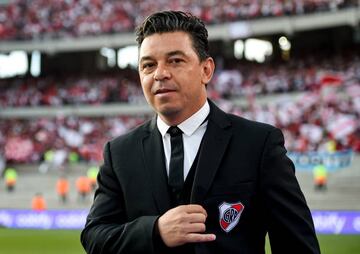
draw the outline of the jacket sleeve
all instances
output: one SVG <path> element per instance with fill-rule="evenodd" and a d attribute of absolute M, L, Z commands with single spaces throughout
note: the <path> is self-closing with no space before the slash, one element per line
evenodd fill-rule
<path fill-rule="evenodd" d="M 81 243 L 88 254 L 100 254 L 104 253 L 108 254 L 115 253 L 153 253 L 154 248 L 153 243 L 153 228 L 158 216 L 142 216 L 128 222 L 127 218 L 125 204 L 120 184 L 113 170 L 110 147 L 110 143 L 107 143 L 104 150 L 104 163 L 101 167 L 98 177 L 98 188 L 95 193 L 93 204 L 88 215 L 85 227 L 81 234 Z"/>
<path fill-rule="evenodd" d="M 299 253 L 315 254 L 320 253 L 319 245 L 316 236 L 312 219 L 311 214 L 299 185 L 295 176 L 295 169 L 293 163 L 286 155 L 286 150 L 284 146 L 284 137 L 279 129 L 274 128 L 268 135 L 264 147 L 261 163 L 261 171 L 260 184 L 263 208 L 262 208 L 266 221 L 272 253 Z"/>

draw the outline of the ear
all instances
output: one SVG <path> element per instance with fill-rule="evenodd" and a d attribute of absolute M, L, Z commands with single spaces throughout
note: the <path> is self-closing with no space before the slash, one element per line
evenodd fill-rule
<path fill-rule="evenodd" d="M 208 84 L 212 78 L 215 68 L 215 64 L 213 58 L 209 57 L 201 63 L 202 65 L 202 75 L 201 80 L 203 84 Z"/>

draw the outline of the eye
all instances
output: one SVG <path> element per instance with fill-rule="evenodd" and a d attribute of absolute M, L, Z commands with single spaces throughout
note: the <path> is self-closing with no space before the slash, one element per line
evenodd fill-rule
<path fill-rule="evenodd" d="M 154 70 L 156 63 L 154 62 L 145 62 L 141 64 L 141 71 L 144 73 L 150 73 Z"/>
<path fill-rule="evenodd" d="M 173 64 L 178 64 L 183 62 L 185 61 L 181 58 L 173 58 L 169 59 L 169 62 Z"/>
<path fill-rule="evenodd" d="M 145 69 L 153 67 L 155 64 L 151 62 L 147 62 L 142 64 L 142 69 Z"/>

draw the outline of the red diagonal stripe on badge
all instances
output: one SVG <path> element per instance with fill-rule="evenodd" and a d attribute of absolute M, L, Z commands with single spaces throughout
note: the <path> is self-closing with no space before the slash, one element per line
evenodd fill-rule
<path fill-rule="evenodd" d="M 222 218 L 222 220 L 220 222 L 223 229 L 226 229 L 229 225 L 230 223 L 225 222 Z"/>
<path fill-rule="evenodd" d="M 241 204 L 236 204 L 231 207 L 235 208 L 238 212 L 241 211 L 243 209 L 243 205 Z"/>

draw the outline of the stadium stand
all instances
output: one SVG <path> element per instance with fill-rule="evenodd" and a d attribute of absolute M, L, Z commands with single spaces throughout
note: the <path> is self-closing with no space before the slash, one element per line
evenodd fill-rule
<path fill-rule="evenodd" d="M 124 0 L 118 1 L 112 0 L 56 1 L 49 5 L 47 1 L 41 0 L 14 0 L 0 8 L 0 21 L 4 21 L 0 27 L 0 39 L 13 39 L 17 40 L 68 37 L 77 37 L 81 36 L 123 32 L 131 30 L 145 17 L 155 10 L 168 9 L 174 9 L 190 11 L 208 23 L 222 23 L 237 20 L 250 19 L 273 16 L 296 15 L 330 10 L 334 11 L 343 8 L 357 6 L 358 2 L 353 0 L 340 0 L 336 1 L 328 0 L 307 0 L 269 1 L 252 0 L 242 1 L 238 0 L 232 1 L 201 1 L 197 2 L 189 1 L 169 1 L 165 0 L 157 1 L 134 1 Z"/>
<path fill-rule="evenodd" d="M 336 96 L 324 101 L 320 99 L 321 95 L 311 92 L 300 94 L 296 100 L 282 96 L 277 103 L 273 102 L 262 106 L 255 105 L 250 109 L 244 109 L 240 106 L 230 104 L 224 100 L 218 102 L 222 107 L 235 114 L 241 115 L 249 119 L 270 123 L 283 129 L 286 137 L 286 146 L 288 150 L 298 152 L 325 150 L 326 143 L 330 141 L 336 142 L 336 150 L 342 150 L 352 148 L 355 152 L 360 152 L 360 130 L 358 122 L 359 116 L 359 96 L 353 97 L 349 94 L 340 97 Z M 67 153 L 74 151 L 78 153 L 83 161 L 100 161 L 102 147 L 104 142 L 134 127 L 139 123 L 150 118 L 153 114 L 148 114 L 142 117 L 131 117 L 127 116 L 117 117 L 77 117 L 73 116 L 52 118 L 24 119 L 0 119 L 0 133 L 2 137 L 0 143 L 4 148 L 5 159 L 9 162 L 40 162 L 46 150 L 51 149 L 64 149 Z M 345 123 L 346 128 L 342 127 Z"/>
<path fill-rule="evenodd" d="M 40 118 L 31 120 L 21 119 L 0 120 L 2 139 L 0 143 L 4 150 L 5 159 L 9 163 L 40 163 L 43 159 L 45 152 L 49 150 L 57 151 L 62 149 L 67 157 L 70 152 L 75 152 L 80 155 L 82 161 L 92 162 L 93 161 L 100 162 L 102 158 L 102 148 L 105 142 L 119 135 L 132 128 L 144 120 L 144 118 L 139 116 L 137 118 L 124 116 L 115 118 L 80 118 L 72 116 L 73 117 L 59 117 L 55 119 Z"/>
<path fill-rule="evenodd" d="M 226 67 L 217 70 L 212 81 L 208 87 L 209 93 L 213 99 L 236 99 L 250 94 L 254 96 L 316 90 L 323 86 L 337 82 L 346 88 L 356 84 L 360 67 L 359 49 L 346 53 L 329 56 L 319 55 L 308 55 L 275 65 L 271 62 L 258 65 L 241 62 L 227 63 Z M 112 75 L 106 74 L 93 76 L 89 75 L 81 77 L 77 76 L 50 76 L 42 78 L 16 78 L 9 80 L 0 80 L 0 107 L 44 106 L 78 105 L 84 104 L 97 105 L 109 103 L 117 103 L 144 104 L 145 102 L 139 82 L 136 70 L 126 69 Z"/>

